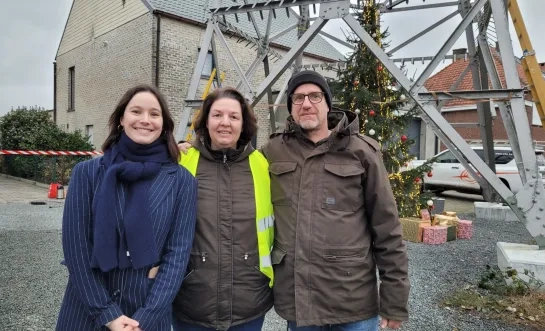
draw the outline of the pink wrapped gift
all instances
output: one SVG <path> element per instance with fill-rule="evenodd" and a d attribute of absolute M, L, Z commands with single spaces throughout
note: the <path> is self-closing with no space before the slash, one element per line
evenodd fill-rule
<path fill-rule="evenodd" d="M 472 221 L 468 220 L 459 220 L 458 225 L 458 239 L 469 239 L 472 237 L 473 233 Z"/>
<path fill-rule="evenodd" d="M 445 226 L 427 226 L 429 227 L 424 227 L 423 232 L 423 243 L 428 244 L 436 245 L 439 244 L 446 243 L 447 239 L 447 227 Z"/>

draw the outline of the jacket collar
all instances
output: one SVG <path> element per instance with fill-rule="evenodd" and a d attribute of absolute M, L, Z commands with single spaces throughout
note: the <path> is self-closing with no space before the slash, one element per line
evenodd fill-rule
<path fill-rule="evenodd" d="M 205 137 L 200 137 L 200 139 L 196 139 L 194 143 L 194 147 L 200 152 L 202 156 L 211 161 L 220 162 L 228 161 L 230 163 L 247 158 L 254 150 L 253 146 L 249 143 L 242 145 L 235 149 L 212 150 L 210 144 Z"/>
<path fill-rule="evenodd" d="M 169 163 L 162 166 L 161 170 L 153 182 L 150 188 L 150 197 L 153 197 L 153 199 L 150 203 L 150 211 L 152 214 L 163 201 L 170 192 L 175 181 L 175 175 L 177 172 L 179 165 L 174 163 Z"/>

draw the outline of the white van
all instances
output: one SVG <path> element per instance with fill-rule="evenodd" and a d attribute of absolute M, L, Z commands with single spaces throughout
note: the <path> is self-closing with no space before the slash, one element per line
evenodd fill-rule
<path fill-rule="evenodd" d="M 431 177 L 424 175 L 423 178 L 426 190 L 434 191 L 438 193 L 448 190 L 452 190 L 467 193 L 481 193 L 481 187 L 477 182 L 456 158 L 450 150 L 445 150 L 436 155 L 436 159 L 432 166 L 433 168 Z M 517 193 L 522 187 L 522 183 L 513 153 L 511 147 L 505 146 L 496 146 L 494 149 L 495 155 L 496 173 L 499 178 L 513 193 Z M 545 156 L 543 150 L 536 149 L 535 151 L 538 162 L 540 173 L 545 186 Z M 471 147 L 484 161 L 484 150 L 482 146 L 471 146 Z M 424 164 L 425 160 L 414 160 L 408 165 L 408 169 Z"/>

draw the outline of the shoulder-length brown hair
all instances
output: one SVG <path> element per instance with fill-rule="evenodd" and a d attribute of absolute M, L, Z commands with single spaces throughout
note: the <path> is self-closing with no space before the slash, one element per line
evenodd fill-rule
<path fill-rule="evenodd" d="M 163 120 L 163 131 L 161 135 L 158 139 L 164 139 L 168 147 L 168 152 L 171 159 L 177 163 L 179 159 L 180 152 L 178 148 L 173 134 L 174 126 L 174 121 L 170 112 L 164 96 L 154 87 L 146 84 L 133 87 L 126 92 L 118 103 L 109 119 L 109 134 L 102 146 L 102 150 L 105 151 L 110 148 L 113 144 L 119 140 L 121 132 L 119 129 L 120 122 L 123 115 L 128 104 L 135 95 L 142 92 L 148 92 L 153 94 L 157 99 L 161 108 Z"/>
<path fill-rule="evenodd" d="M 204 137 L 209 138 L 209 134 L 206 125 L 209 114 L 210 113 L 212 104 L 219 99 L 228 98 L 238 101 L 241 107 L 242 113 L 242 131 L 239 139 L 237 142 L 237 146 L 247 145 L 257 132 L 257 120 L 250 105 L 241 93 L 233 88 L 227 87 L 217 89 L 210 93 L 203 101 L 202 109 L 199 111 L 194 120 L 194 127 L 195 133 L 198 139 Z"/>

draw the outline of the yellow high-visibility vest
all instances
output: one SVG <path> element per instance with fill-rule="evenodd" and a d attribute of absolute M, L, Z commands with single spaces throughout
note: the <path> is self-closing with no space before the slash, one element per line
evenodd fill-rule
<path fill-rule="evenodd" d="M 256 215 L 256 222 L 258 245 L 258 252 L 260 260 L 259 270 L 270 279 L 269 286 L 272 287 L 274 282 L 274 277 L 271 258 L 271 254 L 274 238 L 274 219 L 273 206 L 271 202 L 270 185 L 270 179 L 268 169 L 269 164 L 265 157 L 258 151 L 256 150 L 249 155 L 250 167 L 253 179 L 255 199 Z M 197 149 L 192 147 L 186 154 L 181 153 L 181 157 L 179 164 L 186 168 L 195 178 L 196 175 L 200 153 Z"/>

